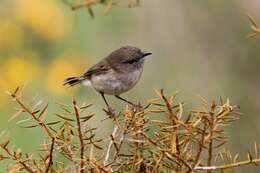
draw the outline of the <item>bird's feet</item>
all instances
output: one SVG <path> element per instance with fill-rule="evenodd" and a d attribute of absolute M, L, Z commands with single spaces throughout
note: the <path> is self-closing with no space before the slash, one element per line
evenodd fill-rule
<path fill-rule="evenodd" d="M 131 104 L 132 107 L 131 107 L 134 112 L 139 112 L 144 110 L 143 106 L 140 104 L 140 102 L 137 104 Z"/>
<path fill-rule="evenodd" d="M 107 106 L 107 110 L 105 109 L 103 109 L 106 114 L 107 114 L 109 118 L 115 118 L 116 117 L 116 113 L 114 109 L 109 106 L 108 108 Z"/>

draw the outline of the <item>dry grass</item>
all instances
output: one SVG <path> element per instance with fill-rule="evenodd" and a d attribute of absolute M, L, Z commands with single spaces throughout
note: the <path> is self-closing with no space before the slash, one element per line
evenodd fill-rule
<path fill-rule="evenodd" d="M 13 92 L 7 92 L 19 106 L 17 112 L 10 119 L 14 119 L 19 116 L 22 112 L 26 113 L 28 117 L 20 122 L 23 127 L 31 129 L 36 127 L 40 128 L 45 132 L 48 139 L 41 145 L 46 154 L 39 153 L 34 155 L 25 153 L 20 150 L 9 146 L 9 141 L 2 142 L 0 147 L 6 154 L 0 156 L 0 162 L 7 160 L 14 160 L 7 170 L 9 172 L 20 172 L 25 171 L 33 173 L 48 173 L 77 172 L 81 173 L 88 172 L 127 172 L 131 173 L 136 172 L 146 172 L 150 173 L 163 172 L 190 173 L 188 172 L 205 172 L 210 173 L 216 171 L 220 171 L 224 172 L 229 169 L 251 164 L 255 165 L 260 162 L 259 151 L 259 146 L 255 144 L 253 153 L 248 152 L 246 160 L 240 160 L 238 154 L 232 155 L 230 151 L 223 148 L 229 140 L 225 133 L 225 128 L 239 118 L 238 106 L 232 105 L 228 99 L 210 103 L 203 99 L 203 105 L 197 109 L 186 110 L 185 103 L 178 103 L 175 101 L 176 93 L 167 97 L 163 90 L 157 91 L 158 98 L 151 100 L 147 106 L 136 110 L 128 106 L 125 107 L 124 112 L 114 116 L 114 128 L 113 133 L 109 136 L 109 140 L 97 139 L 95 135 L 96 128 L 91 128 L 89 122 L 93 115 L 88 113 L 87 109 L 93 105 L 89 104 L 78 104 L 74 99 L 71 105 L 59 104 L 62 110 L 57 116 L 57 120 L 52 122 L 47 122 L 45 119 L 47 113 L 48 106 L 36 101 L 30 104 L 26 104 L 22 98 L 20 89 L 18 88 Z M 65 165 L 57 155 L 61 155 L 70 161 Z M 104 149 L 100 146 L 106 146 Z"/>

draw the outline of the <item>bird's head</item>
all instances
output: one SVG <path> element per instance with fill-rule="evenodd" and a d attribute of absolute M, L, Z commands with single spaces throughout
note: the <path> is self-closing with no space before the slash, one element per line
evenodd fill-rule
<path fill-rule="evenodd" d="M 124 46 L 120 48 L 111 53 L 107 58 L 111 60 L 113 63 L 128 64 L 143 64 L 145 57 L 146 57 L 152 54 L 152 53 L 145 52 L 140 49 L 136 47 L 130 46 Z"/>

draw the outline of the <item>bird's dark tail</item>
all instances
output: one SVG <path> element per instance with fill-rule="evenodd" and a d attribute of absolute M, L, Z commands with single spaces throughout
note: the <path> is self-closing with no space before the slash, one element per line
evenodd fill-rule
<path fill-rule="evenodd" d="M 80 77 L 70 77 L 64 80 L 63 82 L 63 86 L 69 85 L 67 86 L 73 86 L 78 84 L 85 80 L 86 79 L 82 76 L 78 76 Z"/>

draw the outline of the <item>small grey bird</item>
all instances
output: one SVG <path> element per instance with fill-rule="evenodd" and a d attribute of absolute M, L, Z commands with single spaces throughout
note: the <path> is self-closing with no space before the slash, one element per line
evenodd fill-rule
<path fill-rule="evenodd" d="M 142 74 L 144 61 L 147 56 L 153 53 L 142 52 L 139 48 L 131 46 L 124 46 L 114 51 L 86 71 L 83 75 L 76 77 L 70 77 L 64 80 L 63 85 L 73 86 L 80 83 L 84 85 L 93 87 L 96 91 L 100 93 L 102 97 L 106 104 L 108 111 L 112 110 L 107 101 L 104 95 L 105 94 L 109 95 L 113 95 L 117 98 L 132 105 L 134 105 L 133 103 L 121 97 L 119 95 L 131 89 L 139 80 Z"/>

